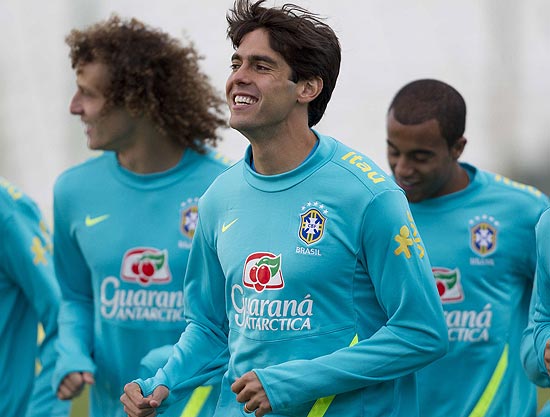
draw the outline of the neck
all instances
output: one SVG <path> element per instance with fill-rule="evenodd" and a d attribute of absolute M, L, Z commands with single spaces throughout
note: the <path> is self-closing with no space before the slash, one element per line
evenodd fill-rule
<path fill-rule="evenodd" d="M 147 174 L 165 171 L 177 165 L 181 159 L 185 149 L 181 144 L 170 138 L 161 134 L 154 129 L 142 128 L 129 145 L 122 149 L 117 150 L 117 157 L 120 164 L 125 168 L 133 172 L 141 174 Z"/>
<path fill-rule="evenodd" d="M 315 145 L 317 139 L 314 133 L 309 130 L 301 135 L 295 134 L 275 140 L 251 141 L 252 153 L 255 168 L 258 173 L 265 175 L 273 175 L 291 171 L 300 165 L 307 157 Z"/>
<path fill-rule="evenodd" d="M 307 107 L 305 113 L 301 115 L 291 114 L 284 122 L 268 127 L 264 126 L 254 131 L 240 131 L 251 143 L 254 165 L 257 172 L 264 175 L 273 175 L 291 171 L 300 165 L 307 157 L 315 145 L 317 138 L 307 123 Z"/>
<path fill-rule="evenodd" d="M 449 182 L 450 186 L 443 194 L 449 194 L 454 193 L 460 191 L 464 189 L 469 185 L 470 181 L 469 175 L 465 169 L 457 162 L 453 175 L 453 179 Z"/>

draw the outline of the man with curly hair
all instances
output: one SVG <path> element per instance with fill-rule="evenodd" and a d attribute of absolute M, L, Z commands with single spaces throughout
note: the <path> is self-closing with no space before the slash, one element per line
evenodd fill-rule
<path fill-rule="evenodd" d="M 153 416 L 217 365 L 217 361 L 229 349 L 230 359 L 215 416 L 230 417 L 251 413 L 256 416 L 335 417 L 418 417 L 415 371 L 444 355 L 447 345 L 445 324 L 430 266 L 404 194 L 370 158 L 311 128 L 321 120 L 339 74 L 341 51 L 335 32 L 313 13 L 289 3 L 279 8 L 265 8 L 260 1 L 237 0 L 227 17 L 229 25 L 228 35 L 235 49 L 226 86 L 231 125 L 251 142 L 243 159 L 220 175 L 199 202 L 200 219 L 189 261 L 184 292 L 189 322 L 166 365 L 150 378 L 127 384 L 121 399 L 130 417 Z"/>
<path fill-rule="evenodd" d="M 115 417 L 125 415 L 118 401 L 125 383 L 141 370 L 147 375 L 163 365 L 186 325 L 183 304 L 183 279 L 197 220 L 197 201 L 215 177 L 227 167 L 226 161 L 211 149 L 219 138 L 217 130 L 224 127 L 223 102 L 199 68 L 199 56 L 192 45 L 184 46 L 165 33 L 147 26 L 136 19 L 124 20 L 115 15 L 84 30 L 73 30 L 66 39 L 76 77 L 77 90 L 70 104 L 71 113 L 81 118 L 90 149 L 106 151 L 99 156 L 69 169 L 58 177 L 54 190 L 55 265 L 63 296 L 59 317 L 60 337 L 58 348 L 60 356 L 56 366 L 53 384 L 59 399 L 73 399 L 88 384 L 92 385 L 90 393 L 90 411 L 92 417 Z M 168 415 L 181 415 L 183 406 L 186 416 L 210 416 L 218 397 L 219 383 L 213 374 L 213 383 L 200 387 L 167 411 Z"/>

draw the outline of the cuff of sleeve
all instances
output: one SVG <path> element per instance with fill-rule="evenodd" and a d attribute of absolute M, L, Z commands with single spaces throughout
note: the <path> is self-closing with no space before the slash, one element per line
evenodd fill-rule
<path fill-rule="evenodd" d="M 96 368 L 95 364 L 89 358 L 84 360 L 73 360 L 65 361 L 65 365 L 71 363 L 76 364 L 80 363 L 82 366 L 75 367 L 74 365 L 70 366 L 64 365 L 63 364 L 59 365 L 59 361 L 55 368 L 52 377 L 52 385 L 54 392 L 57 392 L 59 386 L 65 377 L 67 375 L 72 372 L 89 372 L 95 375 Z"/>

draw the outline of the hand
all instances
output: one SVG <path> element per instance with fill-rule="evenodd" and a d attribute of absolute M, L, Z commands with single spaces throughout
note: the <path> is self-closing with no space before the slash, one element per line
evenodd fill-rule
<path fill-rule="evenodd" d="M 164 399 L 168 398 L 169 391 L 167 387 L 163 385 L 158 386 L 153 392 L 152 394 L 144 398 L 140 386 L 136 383 L 132 382 L 125 385 L 124 392 L 120 398 L 120 400 L 123 404 L 125 413 L 127 413 L 129 417 L 148 417 L 157 415 L 156 410 L 160 405 Z"/>
<path fill-rule="evenodd" d="M 237 394 L 237 401 L 244 404 L 244 411 L 250 413 L 255 412 L 255 417 L 261 417 L 271 412 L 272 410 L 268 397 L 261 383 L 256 374 L 252 371 L 246 373 L 235 381 L 231 386 L 232 391 Z"/>
<path fill-rule="evenodd" d="M 68 400 L 73 398 L 77 396 L 81 393 L 85 386 L 85 384 L 93 385 L 95 382 L 93 374 L 89 372 L 71 372 L 64 377 L 58 388 L 57 393 L 57 397 L 62 400 Z"/>
<path fill-rule="evenodd" d="M 550 375 L 550 340 L 548 341 L 547 341 L 544 352 L 544 361 L 546 368 L 548 374 Z"/>

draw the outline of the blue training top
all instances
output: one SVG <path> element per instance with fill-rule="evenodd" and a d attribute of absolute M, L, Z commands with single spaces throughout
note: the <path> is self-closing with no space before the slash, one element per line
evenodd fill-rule
<path fill-rule="evenodd" d="M 521 335 L 526 326 L 536 264 L 534 227 L 541 213 L 549 203 L 547 197 L 535 188 L 512 181 L 505 177 L 477 169 L 467 164 L 461 164 L 470 176 L 470 184 L 461 191 L 411 204 L 412 213 L 426 246 L 445 313 L 450 347 L 446 356 L 418 372 L 420 413 L 423 417 L 448 416 L 521 417 L 534 416 L 536 408 L 536 388 L 525 375 L 520 358 Z"/>
<path fill-rule="evenodd" d="M 178 165 L 164 172 L 144 175 L 131 172 L 120 166 L 114 153 L 108 152 L 64 172 L 57 180 L 54 191 L 54 224 L 55 264 L 63 295 L 60 319 L 60 359 L 57 365 L 53 383 L 55 390 L 68 372 L 85 371 L 94 373 L 96 383 L 90 389 L 90 408 L 92 417 L 121 417 L 126 415 L 119 399 L 125 384 L 140 376 L 151 375 L 164 364 L 185 326 L 183 299 L 183 280 L 189 252 L 196 227 L 198 199 L 217 175 L 228 167 L 219 156 L 212 153 L 202 155 L 187 149 Z M 214 381 L 191 397 L 192 416 L 210 417 L 217 401 L 222 370 Z M 168 415 L 179 416 L 188 402 L 185 397 L 180 404 L 167 411 Z"/>
<path fill-rule="evenodd" d="M 199 223 L 190 256 L 185 282 L 185 310 L 189 323 L 166 366 L 153 379 L 137 380 L 146 396 L 159 384 L 167 385 L 176 399 L 181 390 L 206 378 L 230 355 L 229 367 L 222 383 L 222 392 L 215 416 L 238 416 L 245 414 L 230 388 L 231 383 L 247 371 L 254 370 L 268 395 L 273 412 L 270 416 L 418 416 L 415 371 L 443 355 L 447 348 L 446 330 L 428 259 L 403 193 L 371 160 L 330 137 L 318 135 L 319 145 L 311 157 L 293 171 L 265 177 L 250 169 L 251 147 L 244 158 L 217 178 L 199 202 Z"/>
<path fill-rule="evenodd" d="M 0 177 L 0 291 L 2 298 L 0 305 L 0 390 L 6 397 L 2 409 L 2 417 L 41 417 L 45 416 L 60 417 L 68 416 L 70 404 L 57 399 L 50 384 L 56 359 L 54 344 L 57 337 L 57 317 L 60 300 L 60 290 L 55 278 L 52 256 L 52 244 L 50 232 L 37 206 L 32 200 L 4 178 Z M 41 344 L 37 347 L 37 329 L 40 322 L 44 331 L 44 338 Z M 40 364 L 40 371 L 35 378 L 35 368 L 36 358 Z"/>

